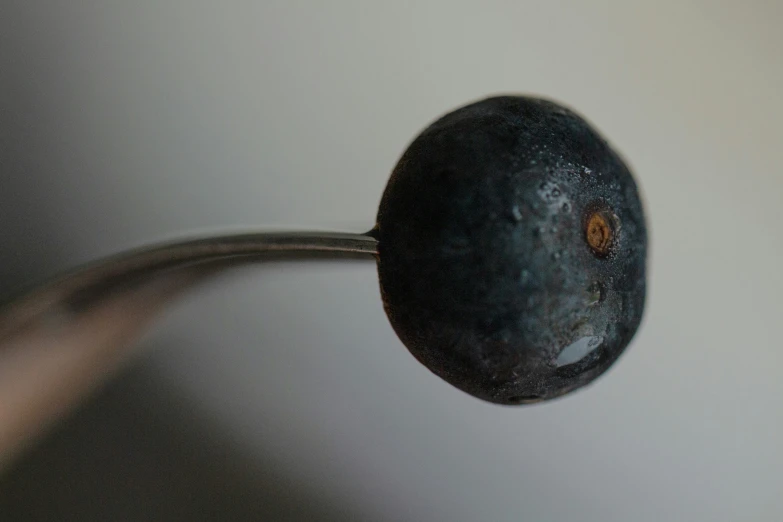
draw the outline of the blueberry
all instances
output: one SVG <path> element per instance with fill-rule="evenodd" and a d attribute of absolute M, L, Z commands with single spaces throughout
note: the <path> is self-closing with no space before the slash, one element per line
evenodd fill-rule
<path fill-rule="evenodd" d="M 501 404 L 525 404 L 555 398 L 590 383 L 609 368 L 629 344 L 640 323 L 644 309 L 647 234 L 642 206 L 634 179 L 625 163 L 583 118 L 557 103 L 532 97 L 504 96 L 481 100 L 446 114 L 423 131 L 412 143 L 396 165 L 381 200 L 377 218 L 378 270 L 384 306 L 394 330 L 413 355 L 433 372 L 474 397 Z"/>

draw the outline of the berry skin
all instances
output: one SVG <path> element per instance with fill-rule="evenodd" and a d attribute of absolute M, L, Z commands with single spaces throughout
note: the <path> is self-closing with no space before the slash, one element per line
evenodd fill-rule
<path fill-rule="evenodd" d="M 446 114 L 423 131 L 409 146 L 394 169 L 380 203 L 376 228 L 379 278 L 385 310 L 399 338 L 419 361 L 452 385 L 483 400 L 503 404 L 528 404 L 561 396 L 593 381 L 616 361 L 636 333 L 644 311 L 647 237 L 643 210 L 636 184 L 626 164 L 582 117 L 551 101 L 529 97 L 503 96 L 481 100 Z"/>

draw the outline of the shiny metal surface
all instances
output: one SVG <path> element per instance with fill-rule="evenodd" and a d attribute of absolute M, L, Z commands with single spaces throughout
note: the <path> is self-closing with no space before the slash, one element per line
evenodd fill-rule
<path fill-rule="evenodd" d="M 127 349 L 174 298 L 200 281 L 238 264 L 263 261 L 279 261 L 321 258 L 372 258 L 376 253 L 376 240 L 368 235 L 315 232 L 311 233 L 263 233 L 223 236 L 178 242 L 138 249 L 103 260 L 74 271 L 13 300 L 0 310 L 0 469 L 43 427 L 54 420 L 107 375 L 127 356 Z"/>
<path fill-rule="evenodd" d="M 177 269 L 185 269 L 192 275 L 207 275 L 240 262 L 271 260 L 288 260 L 324 257 L 373 257 L 376 253 L 376 240 L 369 235 L 321 232 L 243 234 L 197 239 L 147 247 L 120 254 L 76 270 L 13 300 L 0 310 L 0 342 L 25 326 L 28 322 L 52 312 L 69 315 L 71 320 L 78 320 L 79 316 L 91 313 L 107 295 L 118 290 L 144 286 Z"/>

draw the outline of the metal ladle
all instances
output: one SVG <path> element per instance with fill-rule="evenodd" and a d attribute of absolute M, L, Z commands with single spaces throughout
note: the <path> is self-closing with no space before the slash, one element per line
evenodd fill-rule
<path fill-rule="evenodd" d="M 127 348 L 162 311 L 171 300 L 200 281 L 238 264 L 263 261 L 281 261 L 320 258 L 354 258 L 373 259 L 377 254 L 377 240 L 370 234 L 331 233 L 327 232 L 297 233 L 271 233 L 239 234 L 178 242 L 130 251 L 87 266 L 60 277 L 11 301 L 0 310 L 0 469 L 44 427 L 65 412 L 111 372 L 127 354 Z"/>

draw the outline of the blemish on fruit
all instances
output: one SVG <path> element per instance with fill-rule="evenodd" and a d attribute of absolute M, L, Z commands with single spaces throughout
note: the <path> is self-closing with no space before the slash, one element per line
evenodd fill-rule
<path fill-rule="evenodd" d="M 616 234 L 615 218 L 607 211 L 602 210 L 594 212 L 588 217 L 585 233 L 587 242 L 594 253 L 600 256 L 605 256 L 610 253 Z"/>

